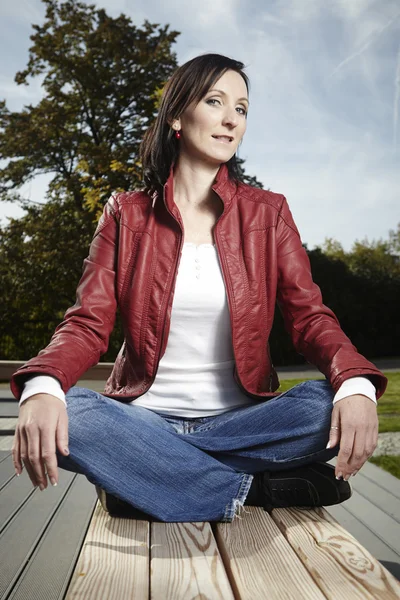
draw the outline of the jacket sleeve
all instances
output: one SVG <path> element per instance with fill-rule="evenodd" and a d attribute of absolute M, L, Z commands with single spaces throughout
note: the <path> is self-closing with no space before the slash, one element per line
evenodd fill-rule
<path fill-rule="evenodd" d="M 100 357 L 107 349 L 110 334 L 114 327 L 117 304 L 115 288 L 116 280 L 116 268 L 119 222 L 118 199 L 112 196 L 105 206 L 91 243 L 88 257 L 84 260 L 82 275 L 77 288 L 75 304 L 66 311 L 63 321 L 58 325 L 47 347 L 41 350 L 38 355 L 27 362 L 13 374 L 10 386 L 15 397 L 19 400 L 26 379 L 34 374 L 45 374 L 55 377 L 60 383 L 65 394 L 87 370 L 98 362 Z"/>
<path fill-rule="evenodd" d="M 375 365 L 362 356 L 343 331 L 335 314 L 323 302 L 320 288 L 313 282 L 309 258 L 302 244 L 301 239 L 285 197 L 284 196 L 277 222 L 277 266 L 278 270 L 277 293 L 277 302 L 283 317 L 286 330 L 290 335 L 297 352 L 305 357 L 308 362 L 316 366 L 326 377 L 336 393 L 344 381 L 354 376 L 367 376 L 375 386 L 378 399 L 384 392 L 387 385 L 387 379 Z"/>

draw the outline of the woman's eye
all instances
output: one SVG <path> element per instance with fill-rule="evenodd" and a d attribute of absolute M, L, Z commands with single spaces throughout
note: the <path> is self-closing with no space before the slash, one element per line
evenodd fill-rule
<path fill-rule="evenodd" d="M 214 102 L 219 102 L 218 100 L 214 98 L 211 98 L 206 101 L 207 103 Z"/>
<path fill-rule="evenodd" d="M 220 103 L 218 99 L 214 98 L 211 98 L 205 101 L 207 102 L 205 103 L 216 102 Z M 242 107 L 237 107 L 244 112 L 239 113 L 245 116 L 247 115 L 247 110 Z"/>

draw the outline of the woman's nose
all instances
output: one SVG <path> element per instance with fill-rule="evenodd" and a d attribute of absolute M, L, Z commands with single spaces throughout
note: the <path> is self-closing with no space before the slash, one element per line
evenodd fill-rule
<path fill-rule="evenodd" d="M 227 109 L 226 113 L 225 113 L 223 121 L 224 123 L 228 123 L 235 126 L 238 124 L 238 115 L 235 109 Z"/>

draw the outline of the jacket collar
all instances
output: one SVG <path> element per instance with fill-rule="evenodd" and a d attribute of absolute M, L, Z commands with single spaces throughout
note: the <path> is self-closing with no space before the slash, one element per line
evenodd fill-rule
<path fill-rule="evenodd" d="M 230 207 L 238 186 L 235 181 L 231 180 L 228 173 L 228 168 L 226 164 L 222 163 L 215 178 L 212 188 L 218 195 L 221 199 L 224 205 L 224 212 L 226 212 Z M 178 217 L 178 209 L 173 198 L 173 186 L 174 164 L 172 164 L 168 178 L 164 186 L 164 201 L 167 208 L 177 219 Z"/>

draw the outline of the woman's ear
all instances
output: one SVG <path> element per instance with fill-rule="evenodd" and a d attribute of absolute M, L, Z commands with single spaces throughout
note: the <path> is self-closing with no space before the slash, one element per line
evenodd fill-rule
<path fill-rule="evenodd" d="M 168 119 L 167 121 L 170 126 L 171 127 L 176 130 L 180 130 L 181 128 L 180 124 L 180 120 L 178 119 L 170 120 Z"/>

